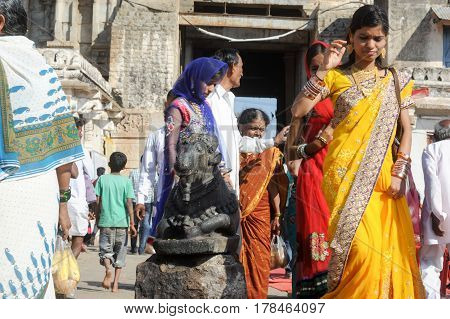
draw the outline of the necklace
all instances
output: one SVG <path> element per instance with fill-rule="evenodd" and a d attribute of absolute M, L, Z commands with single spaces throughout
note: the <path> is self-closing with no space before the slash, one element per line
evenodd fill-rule
<path fill-rule="evenodd" d="M 379 74 L 378 69 L 379 68 L 375 67 L 371 70 L 365 71 L 367 70 L 362 70 L 358 69 L 354 66 L 352 66 L 351 70 L 351 74 L 354 81 L 359 91 L 366 97 L 370 96 L 371 95 L 374 88 L 375 88 L 379 81 Z M 374 77 L 375 83 L 371 86 L 369 87 L 366 82 L 373 79 Z"/>
<path fill-rule="evenodd" d="M 204 124 L 204 121 L 203 114 L 199 105 L 193 102 L 190 102 L 191 105 L 195 114 L 197 114 L 197 115 L 202 123 Z"/>

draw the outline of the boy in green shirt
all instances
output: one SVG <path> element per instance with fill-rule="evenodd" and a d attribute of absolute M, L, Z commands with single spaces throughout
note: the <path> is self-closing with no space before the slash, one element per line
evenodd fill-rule
<path fill-rule="evenodd" d="M 112 153 L 108 164 L 111 170 L 111 174 L 104 175 L 100 176 L 96 183 L 95 190 L 97 197 L 97 205 L 96 218 L 100 232 L 99 247 L 100 264 L 104 266 L 106 273 L 102 285 L 106 289 L 111 288 L 113 292 L 117 292 L 121 269 L 125 266 L 126 248 L 124 244 L 127 236 L 128 227 L 130 227 L 130 233 L 133 238 L 137 233 L 134 224 L 132 200 L 135 196 L 131 182 L 129 178 L 120 175 L 120 171 L 124 169 L 127 162 L 127 156 L 120 152 Z M 111 266 L 115 268 L 115 273 L 112 288 L 111 281 L 112 273 Z"/>

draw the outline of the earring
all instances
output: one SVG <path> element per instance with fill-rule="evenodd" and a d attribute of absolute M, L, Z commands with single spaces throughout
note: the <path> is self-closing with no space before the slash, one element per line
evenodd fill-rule
<path fill-rule="evenodd" d="M 384 58 L 385 60 L 386 54 L 386 50 L 384 47 L 381 51 L 381 54 L 380 54 L 383 60 Z"/>
<path fill-rule="evenodd" d="M 353 51 L 353 45 L 352 44 L 348 44 L 347 46 L 347 50 L 348 54 L 351 54 Z"/>

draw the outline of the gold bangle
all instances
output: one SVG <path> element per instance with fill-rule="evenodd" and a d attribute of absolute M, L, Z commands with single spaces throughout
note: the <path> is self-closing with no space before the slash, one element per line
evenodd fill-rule
<path fill-rule="evenodd" d="M 402 159 L 408 162 L 411 162 L 411 158 L 410 155 L 399 151 L 397 154 L 398 159 L 399 158 L 403 158 Z"/>
<path fill-rule="evenodd" d="M 320 135 L 315 138 L 317 139 L 324 144 L 325 147 L 328 143 L 327 139 L 326 139 Z"/>

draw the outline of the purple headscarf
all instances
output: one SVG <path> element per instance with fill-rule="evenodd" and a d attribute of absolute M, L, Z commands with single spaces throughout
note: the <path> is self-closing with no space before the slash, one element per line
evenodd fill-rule
<path fill-rule="evenodd" d="M 206 101 L 206 98 L 203 93 L 204 85 L 207 85 L 220 70 L 224 76 L 228 68 L 227 64 L 219 60 L 212 58 L 202 57 L 194 60 L 189 63 L 174 85 L 172 91 L 175 96 L 184 98 L 189 102 L 198 104 L 202 112 L 204 119 L 207 131 L 215 135 L 216 133 L 215 121 L 210 108 Z"/>
<path fill-rule="evenodd" d="M 177 80 L 172 89 L 174 95 L 185 98 L 187 100 L 199 104 L 203 104 L 206 99 L 203 94 L 202 82 L 208 84 L 216 73 L 222 70 L 224 75 L 228 67 L 226 63 L 213 58 L 201 57 L 190 62 L 186 67 L 184 71 Z"/>

